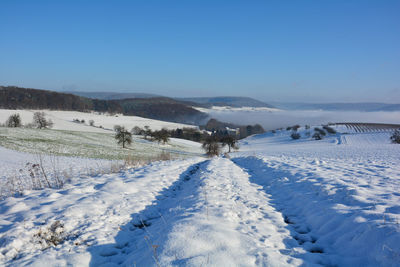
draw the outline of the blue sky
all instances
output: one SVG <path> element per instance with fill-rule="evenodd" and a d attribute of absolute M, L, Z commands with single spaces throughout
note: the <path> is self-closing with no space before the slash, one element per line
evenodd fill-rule
<path fill-rule="evenodd" d="M 204 1 L 145 0 L 141 1 L 34 1 L 2 0 L 0 4 L 0 85 L 8 85 L 57 90 L 144 92 L 173 96 L 210 96 L 229 95 L 248 96 L 267 101 L 305 101 L 309 102 L 364 101 L 400 102 L 400 1 L 338 1 Z"/>

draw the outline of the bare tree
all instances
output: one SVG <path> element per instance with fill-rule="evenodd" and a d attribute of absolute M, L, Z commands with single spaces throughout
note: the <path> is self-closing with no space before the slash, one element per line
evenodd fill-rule
<path fill-rule="evenodd" d="M 130 145 L 132 142 L 132 136 L 130 132 L 125 129 L 125 127 L 117 125 L 114 126 L 115 132 L 116 130 L 115 139 L 117 139 L 118 144 L 122 144 L 122 147 L 125 148 L 126 144 Z"/>
<path fill-rule="evenodd" d="M 152 137 L 159 143 L 163 142 L 162 143 L 164 144 L 168 142 L 169 140 L 169 134 L 167 130 L 165 129 L 161 129 L 163 130 L 155 131 L 152 133 Z"/>
<path fill-rule="evenodd" d="M 203 149 L 205 150 L 207 155 L 210 156 L 219 155 L 220 153 L 220 145 L 217 140 L 215 136 L 208 136 L 204 141 L 202 145 Z"/>
<path fill-rule="evenodd" d="M 142 135 L 144 131 L 143 129 L 137 126 L 135 126 L 131 129 L 131 133 L 135 135 Z"/>
<path fill-rule="evenodd" d="M 6 124 L 7 127 L 21 127 L 21 119 L 20 115 L 16 113 L 16 114 L 9 115 L 11 116 L 7 119 Z"/>
<path fill-rule="evenodd" d="M 46 119 L 45 114 L 44 112 L 35 112 L 33 116 L 33 123 L 35 126 L 35 127 L 40 129 L 45 128 L 51 128 L 53 125 L 53 121 L 52 123 L 51 119 Z"/>
<path fill-rule="evenodd" d="M 145 129 L 143 133 L 145 139 L 147 139 L 147 136 L 151 136 L 152 135 L 152 131 L 149 126 L 145 125 L 147 126 L 144 126 Z"/>
<path fill-rule="evenodd" d="M 234 137 L 230 135 L 226 136 L 225 136 L 221 138 L 222 146 L 226 146 L 227 145 L 229 149 L 229 153 L 230 153 L 232 148 L 234 149 L 238 149 L 237 143 L 237 139 Z"/>

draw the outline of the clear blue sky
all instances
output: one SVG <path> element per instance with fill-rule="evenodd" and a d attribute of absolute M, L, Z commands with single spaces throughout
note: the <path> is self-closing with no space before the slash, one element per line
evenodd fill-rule
<path fill-rule="evenodd" d="M 137 1 L 34 1 L 0 0 L 0 85 L 9 85 L 56 90 L 145 92 L 173 96 L 201 96 L 238 95 L 255 97 L 260 100 L 315 101 L 367 101 L 400 102 L 400 1 L 350 1 L 329 0 L 301 1 L 193 1 L 189 0 Z"/>

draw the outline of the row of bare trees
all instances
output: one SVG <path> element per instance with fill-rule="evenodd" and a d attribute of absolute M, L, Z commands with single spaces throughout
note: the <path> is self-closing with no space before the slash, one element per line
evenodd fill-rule
<path fill-rule="evenodd" d="M 54 124 L 51 119 L 47 119 L 45 113 L 43 112 L 35 112 L 33 116 L 33 122 L 24 126 L 28 127 L 32 127 L 40 129 L 47 128 L 51 128 Z M 8 119 L 6 120 L 5 125 L 7 127 L 15 128 L 16 127 L 23 127 L 22 123 L 21 116 L 17 113 L 10 115 Z"/>
<path fill-rule="evenodd" d="M 153 131 L 147 126 L 146 126 L 142 129 L 136 126 L 130 131 L 129 131 L 123 126 L 116 125 L 115 127 L 114 125 L 115 136 L 115 140 L 116 138 L 118 144 L 122 145 L 123 148 L 126 148 L 126 145 L 130 145 L 132 142 L 132 134 L 138 135 L 142 135 L 146 140 L 151 136 L 151 140 L 156 141 L 156 142 L 165 144 L 169 142 L 170 136 L 170 135 L 168 131 L 169 130 L 163 129 L 157 131 Z"/>
<path fill-rule="evenodd" d="M 132 143 L 132 134 L 138 135 L 142 135 L 146 140 L 149 136 L 153 140 L 164 144 L 168 142 L 171 135 L 177 135 L 184 136 L 185 134 L 184 130 L 180 129 L 173 130 L 169 131 L 165 129 L 163 129 L 156 131 L 152 131 L 147 125 L 143 129 L 137 126 L 135 126 L 130 132 L 123 126 L 116 125 L 114 128 L 115 134 L 115 138 L 118 144 L 124 148 Z M 238 143 L 237 137 L 230 135 L 219 135 L 214 133 L 213 135 L 206 134 L 206 136 L 202 138 L 202 146 L 205 151 L 207 155 L 212 156 L 221 154 L 221 148 L 228 147 L 228 151 L 230 152 L 234 149 L 238 149 L 237 141 Z M 192 133 L 196 133 L 199 131 L 193 130 L 188 131 Z"/>
<path fill-rule="evenodd" d="M 239 141 L 233 136 L 229 135 L 221 136 L 216 135 L 212 135 L 208 137 L 203 141 L 202 146 L 208 156 L 215 156 L 220 154 L 221 152 L 221 148 L 227 146 L 228 148 L 228 152 L 230 153 L 232 149 L 236 149 L 235 150 L 239 149 L 237 142 Z"/>

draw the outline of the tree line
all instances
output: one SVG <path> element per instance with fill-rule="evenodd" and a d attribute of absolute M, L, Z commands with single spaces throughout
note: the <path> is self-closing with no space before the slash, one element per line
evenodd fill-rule
<path fill-rule="evenodd" d="M 3 126 L 13 128 L 20 127 L 24 126 L 28 128 L 36 128 L 41 129 L 48 128 L 52 128 L 54 124 L 51 119 L 46 118 L 46 116 L 44 112 L 36 112 L 33 114 L 33 118 L 32 123 L 29 123 L 25 125 L 22 124 L 21 116 L 17 113 L 10 115 Z"/>

